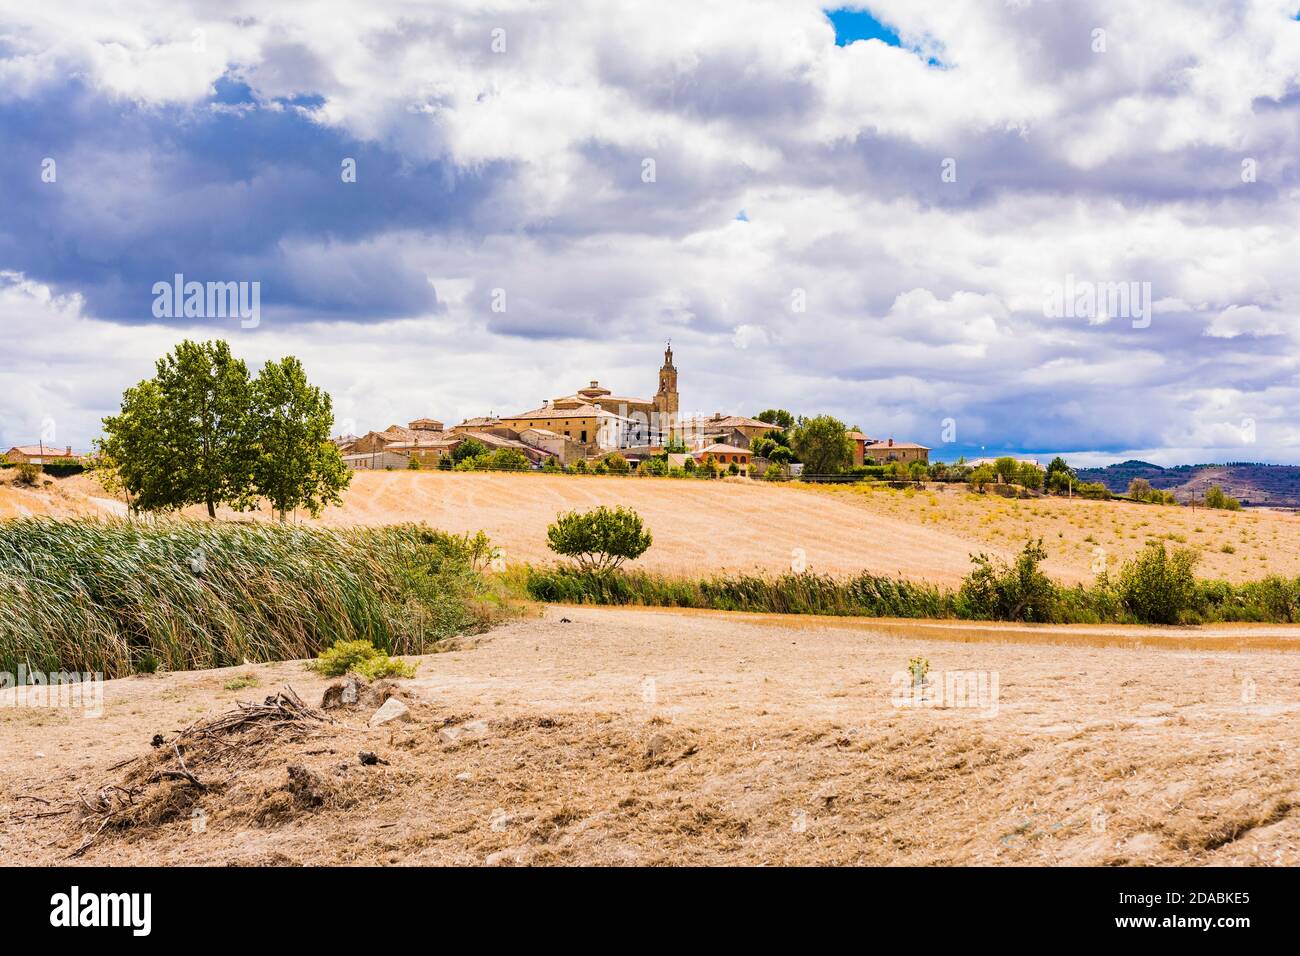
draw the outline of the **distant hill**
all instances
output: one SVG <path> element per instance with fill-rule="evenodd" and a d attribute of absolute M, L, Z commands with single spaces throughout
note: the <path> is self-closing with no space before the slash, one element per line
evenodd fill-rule
<path fill-rule="evenodd" d="M 1211 485 L 1218 484 L 1230 495 L 1251 506 L 1300 507 L 1300 466 L 1242 462 L 1219 464 L 1182 465 L 1166 468 L 1141 460 L 1130 460 L 1100 468 L 1084 468 L 1076 470 L 1080 481 L 1102 482 L 1111 492 L 1124 493 L 1133 478 L 1145 478 L 1155 489 L 1172 490 L 1180 501 L 1202 496 Z"/>

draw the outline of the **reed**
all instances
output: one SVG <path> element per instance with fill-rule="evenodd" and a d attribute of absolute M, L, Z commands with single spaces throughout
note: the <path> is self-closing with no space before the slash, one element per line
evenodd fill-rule
<path fill-rule="evenodd" d="M 99 671 L 109 678 L 155 668 L 188 669 L 311 657 L 340 640 L 366 640 L 392 654 L 422 654 L 441 638 L 483 625 L 481 565 L 486 539 L 454 536 L 419 525 L 333 530 L 285 525 L 173 521 L 91 520 L 65 521 L 31 518 L 0 523 L 0 671 L 15 673 L 20 663 L 30 671 Z"/>

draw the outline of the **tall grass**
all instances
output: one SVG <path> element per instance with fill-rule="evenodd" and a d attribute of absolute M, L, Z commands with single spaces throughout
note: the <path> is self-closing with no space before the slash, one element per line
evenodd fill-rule
<path fill-rule="evenodd" d="M 1031 542 L 1011 565 L 982 555 L 975 556 L 975 567 L 958 590 L 864 573 L 845 579 L 807 572 L 776 575 L 746 574 L 695 579 L 636 571 L 592 575 L 566 567 L 530 567 L 514 573 L 513 583 L 535 600 L 563 603 L 660 606 L 758 612 L 848 616 L 1020 621 L 1050 623 L 1095 623 L 1189 624 L 1242 621 L 1288 623 L 1300 621 L 1300 579 L 1272 577 L 1242 584 L 1193 578 L 1194 561 L 1185 550 L 1168 554 L 1163 544 L 1152 545 L 1124 565 L 1116 579 L 1101 575 L 1090 585 L 1063 586 L 1051 581 L 1037 569 L 1046 554 L 1040 543 Z"/>
<path fill-rule="evenodd" d="M 797 614 L 888 616 L 917 618 L 953 616 L 953 594 L 935 586 L 863 573 L 848 580 L 810 573 L 790 573 L 773 577 L 749 574 L 701 579 L 692 579 L 635 571 L 607 574 L 588 574 L 564 568 L 528 568 L 524 584 L 531 598 L 551 602 L 658 606 Z"/>
<path fill-rule="evenodd" d="M 480 622 L 478 564 L 485 558 L 486 540 L 452 536 L 418 525 L 336 530 L 264 524 L 229 524 L 183 521 L 61 521 L 34 518 L 0 523 L 0 670 L 90 670 L 113 677 L 155 667 L 178 669 L 218 667 L 244 662 L 312 657 L 338 640 L 365 639 L 394 654 L 421 653 L 442 637 L 473 627 Z"/>

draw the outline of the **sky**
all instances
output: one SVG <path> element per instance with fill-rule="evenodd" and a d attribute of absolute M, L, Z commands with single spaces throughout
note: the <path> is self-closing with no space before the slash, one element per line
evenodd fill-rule
<path fill-rule="evenodd" d="M 652 395 L 665 341 L 672 339 L 684 411 L 753 414 L 769 407 L 833 415 L 875 437 L 922 442 L 939 459 L 1007 452 L 1098 464 L 1135 457 L 1157 462 L 1300 461 L 1300 387 L 1300 4 L 1293 0 L 882 0 L 848 8 L 786 0 L 420 2 L 65 0 L 56 5 L 0 0 L 0 447 L 39 440 L 86 450 L 125 389 L 151 374 L 154 361 L 183 338 L 225 338 L 251 366 L 292 353 L 334 398 L 339 432 L 524 410 L 598 379 L 619 394 Z M 258 319 L 158 314 L 155 286 L 184 281 L 258 283 Z"/>

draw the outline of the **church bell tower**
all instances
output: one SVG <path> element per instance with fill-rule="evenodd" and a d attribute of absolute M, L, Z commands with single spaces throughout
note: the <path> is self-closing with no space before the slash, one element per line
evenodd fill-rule
<path fill-rule="evenodd" d="M 661 415 L 670 415 L 674 421 L 679 411 L 679 398 L 677 384 L 677 370 L 673 363 L 673 354 L 670 341 L 664 354 L 664 363 L 659 372 L 658 390 L 654 397 L 654 410 Z"/>

